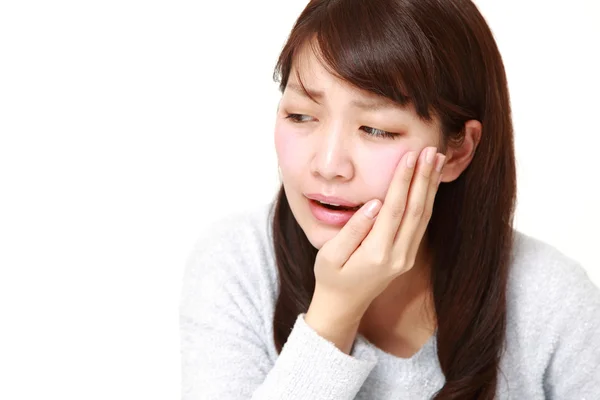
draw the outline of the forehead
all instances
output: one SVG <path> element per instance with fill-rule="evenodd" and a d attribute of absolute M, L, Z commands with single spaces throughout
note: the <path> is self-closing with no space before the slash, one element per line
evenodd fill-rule
<path fill-rule="evenodd" d="M 342 87 L 349 92 L 366 96 L 373 96 L 375 95 L 363 91 L 343 80 L 327 67 L 325 62 L 319 52 L 318 48 L 310 43 L 305 43 L 299 50 L 293 59 L 288 82 L 298 85 L 301 83 L 306 86 L 315 87 L 325 90 L 334 85 Z"/>
<path fill-rule="evenodd" d="M 304 79 L 304 75 L 316 75 L 322 77 L 324 76 L 334 78 L 324 66 L 325 64 L 316 45 L 307 42 L 298 49 L 292 61 L 290 77 L 296 77 L 297 74 L 304 74 L 300 77 Z"/>
<path fill-rule="evenodd" d="M 417 114 L 414 106 L 410 101 L 404 106 L 388 98 L 360 88 L 344 80 L 328 67 L 319 52 L 316 42 L 307 42 L 297 51 L 290 69 L 290 73 L 284 94 L 289 93 L 295 98 L 309 98 L 302 88 L 303 84 L 305 89 L 321 92 L 322 96 L 316 96 L 319 104 L 323 104 L 320 99 L 327 102 L 326 98 L 334 92 L 342 95 L 344 102 L 357 111 L 382 112 L 392 120 L 426 125 L 430 128 L 439 129 L 440 125 L 438 116 L 433 113 L 433 121 L 423 121 Z M 297 90 L 289 90 L 294 86 Z M 338 95 L 335 99 L 341 99 Z"/>
<path fill-rule="evenodd" d="M 361 89 L 342 79 L 328 68 L 317 50 L 308 45 L 304 45 L 299 51 L 292 63 L 289 79 L 285 91 L 294 95 L 309 98 L 318 103 L 325 102 L 329 92 L 341 93 L 344 98 L 351 99 L 351 105 L 369 111 L 375 111 L 385 109 L 404 111 L 408 108 L 399 104 L 386 97 Z"/>

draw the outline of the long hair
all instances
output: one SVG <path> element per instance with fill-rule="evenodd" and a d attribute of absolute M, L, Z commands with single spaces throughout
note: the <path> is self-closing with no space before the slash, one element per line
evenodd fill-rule
<path fill-rule="evenodd" d="M 434 254 L 431 276 L 431 286 L 437 325 L 437 351 L 445 383 L 434 399 L 493 399 L 497 389 L 499 366 L 504 346 L 506 323 L 506 290 L 513 240 L 513 222 L 516 197 L 516 175 L 511 110 L 504 66 L 491 30 L 475 5 L 469 0 L 312 0 L 297 19 L 279 57 L 273 76 L 283 94 L 287 84 L 293 62 L 302 46 L 309 43 L 328 71 L 356 87 L 390 99 L 401 105 L 412 104 L 422 122 L 432 122 L 432 115 L 439 117 L 443 144 L 449 146 L 460 144 L 464 137 L 464 122 L 473 119 L 482 122 L 482 135 L 470 164 L 456 180 L 439 185 L 426 237 Z M 298 314 L 307 311 L 315 287 L 314 266 L 317 250 L 310 243 L 292 214 L 282 186 L 277 195 L 273 223 L 273 237 L 279 280 L 279 292 L 273 319 L 275 346 L 280 353 Z"/>

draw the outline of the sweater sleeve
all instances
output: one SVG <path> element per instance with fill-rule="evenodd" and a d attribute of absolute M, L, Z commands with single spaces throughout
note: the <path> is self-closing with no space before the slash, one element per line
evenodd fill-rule
<path fill-rule="evenodd" d="M 364 353 L 356 357 L 345 354 L 331 343 L 320 336 L 304 322 L 304 314 L 299 314 L 287 341 L 278 357 L 269 356 L 268 345 L 273 340 L 261 317 L 265 306 L 258 281 L 253 263 L 261 263 L 260 259 L 254 259 L 246 254 L 239 254 L 241 246 L 225 246 L 220 242 L 216 242 L 213 236 L 209 241 L 201 241 L 189 259 L 185 270 L 180 309 L 180 324 L 182 367 L 182 400 L 225 400 L 229 399 L 282 400 L 330 399 L 335 400 L 353 399 L 377 362 L 374 353 Z"/>
<path fill-rule="evenodd" d="M 578 263 L 573 263 L 569 272 L 561 281 L 561 290 L 556 298 L 560 304 L 556 305 L 555 323 L 557 327 L 554 338 L 554 351 L 552 355 L 544 377 L 544 388 L 547 398 L 552 400 L 573 399 L 600 399 L 600 289 L 593 284 L 582 267 Z"/>

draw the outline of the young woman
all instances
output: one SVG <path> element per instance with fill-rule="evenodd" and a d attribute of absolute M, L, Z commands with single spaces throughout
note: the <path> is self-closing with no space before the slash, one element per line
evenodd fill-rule
<path fill-rule="evenodd" d="M 298 19 L 281 54 L 275 71 L 283 95 L 277 111 L 275 143 L 283 184 L 274 202 L 253 212 L 235 214 L 211 228 L 199 242 L 187 266 L 181 306 L 183 399 L 546 399 L 600 399 L 600 290 L 592 284 L 581 266 L 551 246 L 513 230 L 516 180 L 511 112 L 504 67 L 491 31 L 474 4 L 467 0 L 312 0 Z"/>

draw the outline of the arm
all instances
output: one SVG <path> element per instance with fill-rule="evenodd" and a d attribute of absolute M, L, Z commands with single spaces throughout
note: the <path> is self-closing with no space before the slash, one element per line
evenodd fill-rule
<path fill-rule="evenodd" d="M 211 238 L 212 245 L 205 242 L 197 249 L 187 263 L 180 307 L 180 315 L 183 393 L 182 398 L 186 400 L 208 400 L 247 399 L 260 400 L 353 399 L 376 363 L 375 355 L 367 359 L 357 359 L 341 351 L 332 343 L 320 335 L 304 321 L 304 314 L 299 315 L 287 341 L 275 363 L 269 356 L 267 344 L 273 340 L 271 335 L 263 326 L 261 315 L 261 297 L 255 280 L 257 268 L 252 268 L 252 260 L 248 260 L 248 264 L 240 265 L 230 251 L 223 251 L 223 245 L 215 245 Z M 213 250 L 220 247 L 221 251 Z"/>
<path fill-rule="evenodd" d="M 252 400 L 277 399 L 303 400 L 308 399 L 339 400 L 344 399 L 353 400 L 376 363 L 375 355 L 370 359 L 357 359 L 340 351 L 338 347 L 321 336 L 308 325 L 304 319 L 305 314 L 299 314 L 294 327 L 277 361 L 263 383 L 254 394 Z"/>

